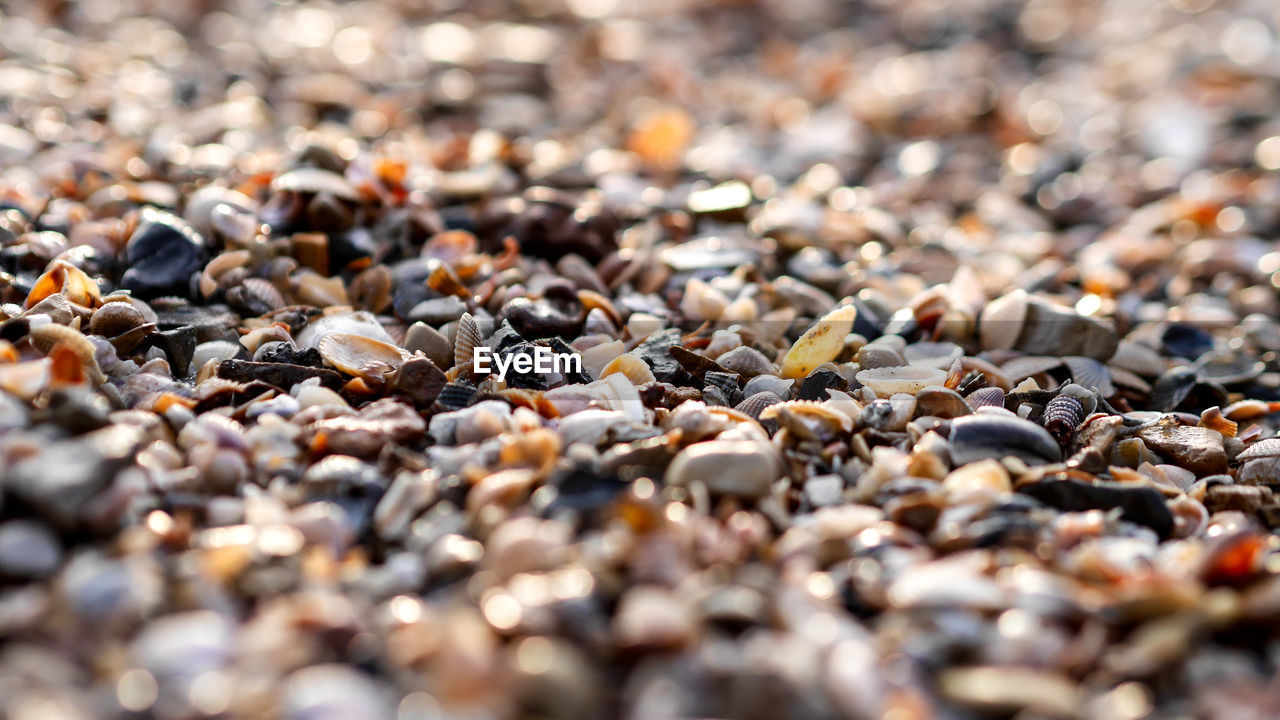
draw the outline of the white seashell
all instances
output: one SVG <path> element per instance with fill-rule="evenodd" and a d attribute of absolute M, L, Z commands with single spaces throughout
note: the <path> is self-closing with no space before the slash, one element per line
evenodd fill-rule
<path fill-rule="evenodd" d="M 947 375 L 946 371 L 940 369 L 909 366 L 902 367 L 887 367 L 863 370 L 855 375 L 856 380 L 872 390 L 878 395 L 884 397 L 899 393 L 914 395 L 929 385 L 943 385 Z"/>

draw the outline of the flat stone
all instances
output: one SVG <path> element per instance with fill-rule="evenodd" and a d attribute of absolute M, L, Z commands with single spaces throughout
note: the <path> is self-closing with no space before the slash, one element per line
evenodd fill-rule
<path fill-rule="evenodd" d="M 1207 475 L 1225 473 L 1228 468 L 1228 459 L 1224 448 L 1222 435 L 1216 431 L 1208 428 L 1175 425 L 1171 423 L 1160 423 L 1139 430 L 1138 435 L 1150 449 L 1172 460 L 1178 465 L 1192 471 L 1199 477 Z"/>

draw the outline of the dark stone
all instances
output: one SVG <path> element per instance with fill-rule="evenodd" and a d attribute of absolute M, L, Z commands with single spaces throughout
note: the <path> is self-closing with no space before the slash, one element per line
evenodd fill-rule
<path fill-rule="evenodd" d="M 681 369 L 699 381 L 705 381 L 707 374 L 713 372 L 736 375 L 714 361 L 706 357 L 693 352 L 678 344 L 679 336 L 678 330 L 675 335 L 677 343 L 667 347 L 667 354 L 678 363 Z M 654 368 L 655 376 L 662 380 L 668 379 L 658 375 L 656 366 Z"/>
<path fill-rule="evenodd" d="M 434 402 L 448 381 L 446 375 L 430 359 L 423 357 L 414 357 L 405 361 L 397 371 L 393 385 L 395 389 L 405 394 L 420 406 L 426 406 Z"/>
<path fill-rule="evenodd" d="M 614 474 L 598 474 L 582 468 L 576 468 L 557 470 L 548 480 L 548 484 L 557 490 L 556 496 L 547 507 L 548 515 L 564 509 L 588 512 L 604 508 L 629 486 Z"/>
<path fill-rule="evenodd" d="M 1174 519 L 1161 493 L 1152 487 L 1135 487 L 1124 484 L 1091 484 L 1073 480 L 1046 480 L 1020 486 L 1017 490 L 1061 511 L 1076 512 L 1096 509 L 1107 510 L 1120 507 L 1122 519 L 1149 527 L 1163 539 L 1168 538 L 1173 529 Z"/>
<path fill-rule="evenodd" d="M 826 391 L 831 388 L 842 391 L 848 389 L 848 381 L 837 372 L 825 369 L 819 369 L 809 374 L 802 382 L 797 394 L 797 399 L 822 401 L 827 399 Z"/>
<path fill-rule="evenodd" d="M 263 382 L 285 391 L 289 390 L 298 383 L 313 377 L 318 378 L 322 385 L 338 391 L 343 385 L 342 376 L 337 372 L 329 369 L 282 363 L 258 362 L 230 359 L 218 364 L 217 377 L 242 383 Z"/>
<path fill-rule="evenodd" d="M 159 330 L 164 331 L 188 326 L 195 327 L 198 343 L 224 339 L 240 322 L 240 317 L 229 306 L 219 304 L 200 306 L 191 305 L 181 299 L 162 299 L 149 303 L 158 316 L 156 324 Z"/>
<path fill-rule="evenodd" d="M 1165 330 L 1161 338 L 1162 347 L 1165 353 L 1193 360 L 1213 349 L 1213 339 L 1209 332 L 1197 326 L 1178 323 L 1171 323 Z"/>
<path fill-rule="evenodd" d="M 949 447 L 954 464 L 959 465 L 989 458 L 999 459 L 1009 456 L 1017 457 L 1030 465 L 1040 465 L 1061 461 L 1061 450 L 1056 440 L 1042 427 L 1020 417 L 981 414 L 966 416 L 952 420 Z"/>
<path fill-rule="evenodd" d="M 196 330 L 192 325 L 171 330 L 157 332 L 152 335 L 154 345 L 165 352 L 172 371 L 175 377 L 186 377 L 189 373 L 189 366 L 198 342 Z"/>
<path fill-rule="evenodd" d="M 121 286 L 144 298 L 153 298 L 168 295 L 190 296 L 190 281 L 202 268 L 206 255 L 204 241 L 195 230 L 174 215 L 148 207 L 140 209 L 140 224 L 126 245 L 125 254 L 128 266 L 121 279 Z"/>
<path fill-rule="evenodd" d="M 580 306 L 576 308 L 570 307 L 568 303 L 558 302 L 545 298 L 536 301 L 525 298 L 517 298 L 506 303 L 500 314 L 521 336 L 528 338 L 575 337 L 580 329 L 583 317 Z"/>

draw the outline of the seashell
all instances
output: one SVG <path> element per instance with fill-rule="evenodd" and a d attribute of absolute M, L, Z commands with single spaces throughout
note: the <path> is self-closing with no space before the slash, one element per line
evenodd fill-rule
<path fill-rule="evenodd" d="M 931 385 L 941 385 L 946 381 L 947 373 L 940 369 L 904 366 L 902 367 L 886 367 L 859 371 L 855 376 L 857 381 L 870 388 L 879 396 L 887 396 L 897 393 L 915 394 Z"/>
<path fill-rule="evenodd" d="M 1148 396 L 1147 404 L 1149 409 L 1161 412 L 1171 411 L 1177 407 L 1188 397 L 1198 381 L 1196 373 L 1193 369 L 1187 366 L 1179 366 L 1168 371 L 1155 382 Z"/>
<path fill-rule="evenodd" d="M 51 376 L 51 361 L 47 358 L 35 360 L 0 365 L 0 389 L 13 396 L 29 401 L 41 393 L 48 386 Z"/>
<path fill-rule="evenodd" d="M 1237 482 L 1244 484 L 1275 485 L 1280 483 L 1280 456 L 1274 455 L 1259 457 L 1254 457 L 1245 461 L 1237 473 Z"/>
<path fill-rule="evenodd" d="M 898 432 L 903 430 L 914 415 L 916 409 L 915 396 L 904 393 L 897 393 L 888 398 L 878 398 L 864 407 L 859 415 L 858 421 L 860 425 L 888 432 Z"/>
<path fill-rule="evenodd" d="M 623 374 L 633 385 L 639 386 L 656 380 L 648 364 L 634 355 L 628 353 L 620 355 L 611 361 L 600 371 L 599 379 L 617 373 Z"/>
<path fill-rule="evenodd" d="M 1224 416 L 1233 421 L 1242 421 L 1256 419 L 1273 413 L 1280 412 L 1280 402 L 1268 402 L 1256 400 L 1243 400 L 1231 404 L 1223 409 Z"/>
<path fill-rule="evenodd" d="M 358 309 L 365 310 L 375 313 L 385 312 L 391 304 L 392 275 L 385 265 L 379 264 L 364 270 L 353 278 L 347 288 L 347 294 L 352 305 Z"/>
<path fill-rule="evenodd" d="M 844 413 L 820 403 L 808 401 L 787 401 L 773 404 L 763 409 L 758 416 L 761 421 L 776 420 L 779 425 L 804 439 L 819 440 L 826 440 L 836 434 L 852 431 L 853 421 Z"/>
<path fill-rule="evenodd" d="M 1143 377 L 1158 377 L 1168 369 L 1168 362 L 1160 356 L 1159 351 L 1141 342 L 1125 339 L 1118 343 L 1116 352 L 1106 363 L 1112 367 L 1123 369 Z"/>
<path fill-rule="evenodd" d="M 436 401 L 447 410 L 457 410 L 469 406 L 478 394 L 475 386 L 461 381 L 452 381 L 445 384 L 438 396 Z"/>
<path fill-rule="evenodd" d="M 713 386 L 720 390 L 726 399 L 736 402 L 741 393 L 738 382 L 738 375 L 728 372 L 710 371 L 705 374 L 703 379 L 709 386 Z"/>
<path fill-rule="evenodd" d="M 597 344 L 580 351 L 584 370 L 592 377 L 598 379 L 602 377 L 605 369 L 616 359 L 620 357 L 625 350 L 625 344 L 620 340 L 615 340 L 610 342 Z"/>
<path fill-rule="evenodd" d="M 89 328 L 91 332 L 109 338 L 114 338 L 147 323 L 141 311 L 129 303 L 125 302 L 109 302 L 104 304 L 95 311 L 90 320 Z"/>
<path fill-rule="evenodd" d="M 1060 394 L 1048 402 L 1044 410 L 1042 418 L 1042 424 L 1054 437 L 1062 447 L 1066 447 L 1070 442 L 1077 428 L 1084 419 L 1085 413 L 1080 400 L 1067 394 Z"/>
<path fill-rule="evenodd" d="M 1096 390 L 1102 397 L 1109 397 L 1115 394 L 1116 390 L 1111 381 L 1110 372 L 1106 365 L 1092 358 L 1080 356 L 1069 356 L 1062 359 L 1063 363 L 1067 366 L 1073 382 L 1082 386 Z"/>
<path fill-rule="evenodd" d="M 680 303 L 680 311 L 686 318 L 695 322 L 713 321 L 719 319 L 731 301 L 723 293 L 697 277 L 692 277 L 685 285 Z"/>
<path fill-rule="evenodd" d="M 480 334 L 477 322 L 471 313 L 464 313 L 459 321 L 454 344 L 454 366 L 465 368 L 471 366 L 474 356 L 474 348 L 481 344 L 483 340 Z"/>
<path fill-rule="evenodd" d="M 952 423 L 948 447 L 953 461 L 957 466 L 989 458 L 998 460 L 1007 457 L 1016 457 L 1030 465 L 1040 465 L 1061 461 L 1061 449 L 1054 437 L 1042 427 L 1024 419 L 1009 415 L 983 413 L 957 418 Z"/>
<path fill-rule="evenodd" d="M 999 367 L 1002 373 L 1012 382 L 1016 383 L 1026 378 L 1038 375 L 1061 367 L 1064 362 L 1062 358 L 1042 356 L 1021 356 L 1011 359 Z"/>
<path fill-rule="evenodd" d="M 23 307 L 30 308 L 54 294 L 60 294 L 70 302 L 83 307 L 95 308 L 102 302 L 98 284 L 81 269 L 62 259 L 55 259 L 44 273 L 36 281 L 25 299 Z"/>
<path fill-rule="evenodd" d="M 893 367 L 902 366 L 907 364 L 906 358 L 897 350 L 883 343 L 873 342 L 863 346 L 855 353 L 854 360 L 864 369 L 871 369 L 885 367 Z"/>
<path fill-rule="evenodd" d="M 719 440 L 694 443 L 677 454 L 665 472 L 664 480 L 666 484 L 676 486 L 689 486 L 695 483 L 702 483 L 713 493 L 750 498 L 758 498 L 767 495 L 773 482 L 782 475 L 781 463 L 770 445 L 763 442 Z"/>
<path fill-rule="evenodd" d="M 726 407 L 730 405 L 729 401 L 724 392 L 718 387 L 711 385 L 705 385 L 701 391 L 701 398 L 704 403 L 709 406 L 715 406 Z"/>
<path fill-rule="evenodd" d="M 1280 457 L 1280 437 L 1273 437 L 1258 441 L 1252 444 L 1239 453 L 1236 457 L 1237 460 L 1246 461 L 1261 458 L 1276 457 Z"/>
<path fill-rule="evenodd" d="M 796 381 L 789 379 L 784 379 L 771 374 L 763 374 L 752 378 L 745 383 L 743 387 L 744 396 L 749 396 L 764 391 L 769 391 L 785 399 L 789 398 Z"/>
<path fill-rule="evenodd" d="M 1149 393 L 1151 385 L 1140 376 L 1128 370 L 1114 366 L 1108 366 L 1110 378 L 1115 385 L 1134 390 L 1144 394 Z"/>
<path fill-rule="evenodd" d="M 272 181 L 271 188 L 273 192 L 291 192 L 301 194 L 317 194 L 326 193 L 340 199 L 354 202 L 359 200 L 359 194 L 355 186 L 340 174 L 317 167 L 299 167 L 279 175 Z"/>
<path fill-rule="evenodd" d="M 848 305 L 834 309 L 820 319 L 801 336 L 784 356 L 780 372 L 783 377 L 796 379 L 805 377 L 815 368 L 825 362 L 834 360 L 844 348 L 844 338 L 851 331 L 858 312 L 854 306 Z"/>
<path fill-rule="evenodd" d="M 320 340 L 326 335 L 332 333 L 342 333 L 353 334 L 394 345 L 394 341 L 374 315 L 365 311 L 355 311 L 345 308 L 328 311 L 320 317 L 308 323 L 296 336 L 296 345 L 301 348 L 318 347 Z"/>
<path fill-rule="evenodd" d="M 1238 424 L 1224 417 L 1222 411 L 1216 405 L 1201 413 L 1200 420 L 1198 424 L 1201 427 L 1205 427 L 1217 431 L 1225 437 L 1235 437 L 1238 430 Z"/>
<path fill-rule="evenodd" d="M 969 415 L 972 411 L 970 406 L 958 392 L 944 387 L 934 386 L 929 386 L 920 391 L 915 397 L 915 406 L 916 416 L 931 416 L 949 419 Z M 998 388 L 991 388 L 998 391 Z"/>
<path fill-rule="evenodd" d="M 976 409 L 980 407 L 998 407 L 1003 408 L 1004 404 L 1005 391 L 998 387 L 985 387 L 974 391 L 965 397 L 966 401 L 970 408 Z"/>
<path fill-rule="evenodd" d="M 769 407 L 783 402 L 783 399 L 773 392 L 767 391 L 761 391 L 748 397 L 738 404 L 735 409 L 755 419 L 759 420 L 762 412 Z"/>
<path fill-rule="evenodd" d="M 771 375 L 776 373 L 776 367 L 762 353 L 751 347 L 744 346 L 731 349 L 718 356 L 715 361 L 727 371 L 735 373 L 748 380 L 761 375 Z"/>
<path fill-rule="evenodd" d="M 410 357 L 408 353 L 392 344 L 349 333 L 329 333 L 320 340 L 318 349 L 327 364 L 347 374 L 364 378 L 382 380 L 385 375 L 398 369 L 402 363 Z"/>
<path fill-rule="evenodd" d="M 948 342 L 918 342 L 906 346 L 903 353 L 908 365 L 916 367 L 936 368 L 946 370 L 964 354 L 961 346 Z"/>
<path fill-rule="evenodd" d="M 1198 359 L 1196 363 L 1198 377 L 1201 381 L 1217 383 L 1226 386 L 1250 381 L 1260 376 L 1265 371 L 1265 364 L 1260 360 L 1242 355 L 1217 353 L 1211 352 Z"/>
<path fill-rule="evenodd" d="M 63 345 L 75 354 L 79 359 L 89 380 L 96 385 L 102 384 L 106 379 L 98 364 L 96 346 L 78 331 L 65 326 L 53 324 L 45 324 L 31 327 L 28 336 L 33 346 L 44 354 L 50 353 L 56 345 Z"/>
<path fill-rule="evenodd" d="M 1096 319 L 1080 315 L 1070 308 L 1058 306 L 1032 296 L 1020 289 L 994 300 L 984 308 L 979 319 L 979 338 L 983 350 L 1015 350 L 1034 355 L 1082 355 L 1105 360 L 1114 354 L 1117 344 L 1117 334 L 1113 328 Z"/>

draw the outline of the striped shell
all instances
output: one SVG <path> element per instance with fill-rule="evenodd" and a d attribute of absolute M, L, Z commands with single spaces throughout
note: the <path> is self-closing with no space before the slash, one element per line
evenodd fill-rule
<path fill-rule="evenodd" d="M 971 408 L 976 409 L 980 407 L 1003 407 L 1005 394 L 1005 391 L 998 387 L 988 386 L 974 391 L 964 398 Z"/>
<path fill-rule="evenodd" d="M 477 390 L 475 386 L 465 382 L 454 381 L 445 384 L 436 401 L 447 410 L 457 410 L 469 406 L 476 396 Z"/>
<path fill-rule="evenodd" d="M 735 409 L 755 419 L 759 419 L 762 412 L 769 407 L 783 402 L 782 398 L 770 391 L 763 391 L 754 394 L 744 400 L 735 407 Z"/>
<path fill-rule="evenodd" d="M 481 344 L 482 340 L 476 320 L 471 313 L 464 313 L 459 320 L 454 347 L 454 364 L 458 367 L 466 367 L 471 365 L 474 357 L 474 348 Z"/>
<path fill-rule="evenodd" d="M 1047 403 L 1043 412 L 1042 424 L 1062 446 L 1067 446 L 1074 434 L 1075 430 L 1084 419 L 1085 415 L 1083 406 L 1078 398 L 1064 394 L 1059 394 Z"/>
<path fill-rule="evenodd" d="M 1145 344 L 1131 340 L 1123 340 L 1118 343 L 1115 354 L 1107 361 L 1110 366 L 1123 369 L 1143 377 L 1156 377 L 1162 374 L 1167 368 L 1168 364 L 1160 355 L 1158 351 Z"/>
<path fill-rule="evenodd" d="M 1103 364 L 1095 359 L 1082 356 L 1071 356 L 1062 358 L 1071 374 L 1072 382 L 1086 387 L 1095 389 L 1104 397 L 1109 397 L 1115 394 L 1116 390 L 1112 382 L 1109 369 Z"/>

